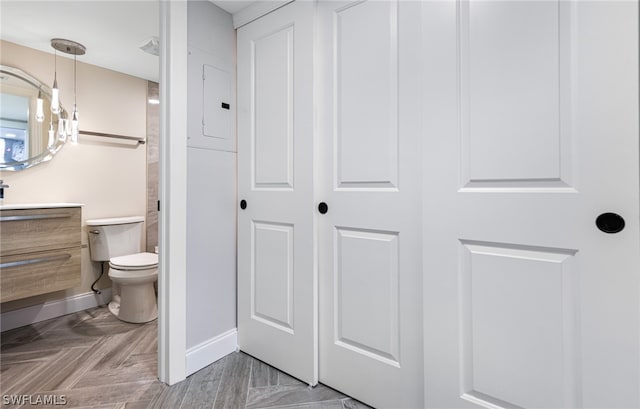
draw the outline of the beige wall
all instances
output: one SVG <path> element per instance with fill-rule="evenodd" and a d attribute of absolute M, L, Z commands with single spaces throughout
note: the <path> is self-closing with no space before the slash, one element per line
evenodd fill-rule
<path fill-rule="evenodd" d="M 80 135 L 79 144 L 75 146 L 68 144 L 49 162 L 18 172 L 0 172 L 0 178 L 11 187 L 5 190 L 4 204 L 21 203 L 74 202 L 84 203 L 82 242 L 87 243 L 85 219 L 132 215 L 146 215 L 146 146 L 126 141 Z M 146 102 L 147 84 L 145 80 L 95 66 L 78 62 L 77 69 L 77 103 L 81 130 L 127 135 L 145 138 L 146 134 Z M 54 55 L 6 42 L 0 41 L 0 63 L 21 69 L 47 84 L 51 84 L 53 80 Z M 80 287 L 36 297 L 1 304 L 2 312 L 91 291 L 89 286 L 99 275 L 100 265 L 90 261 L 88 248 L 83 248 L 82 269 L 82 283 Z M 69 112 L 73 107 L 73 60 L 58 55 L 58 84 L 61 91 L 60 100 Z M 97 288 L 110 288 L 109 280 L 103 277 Z"/>

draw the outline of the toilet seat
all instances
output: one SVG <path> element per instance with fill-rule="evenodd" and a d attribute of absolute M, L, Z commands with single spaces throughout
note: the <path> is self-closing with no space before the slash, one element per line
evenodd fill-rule
<path fill-rule="evenodd" d="M 157 267 L 158 263 L 158 255 L 154 253 L 142 252 L 144 253 L 139 253 L 111 258 L 109 262 L 109 266 L 114 269 L 124 271 L 133 271 L 153 269 Z"/>

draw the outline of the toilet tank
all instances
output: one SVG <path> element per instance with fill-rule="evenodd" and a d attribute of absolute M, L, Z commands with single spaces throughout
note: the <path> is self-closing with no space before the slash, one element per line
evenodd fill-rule
<path fill-rule="evenodd" d="M 88 232 L 89 246 L 91 259 L 95 261 L 107 261 L 111 258 L 126 255 L 138 253 L 142 252 L 142 237 L 144 217 L 140 216 L 131 216 L 129 217 L 94 219 L 86 221 Z"/>

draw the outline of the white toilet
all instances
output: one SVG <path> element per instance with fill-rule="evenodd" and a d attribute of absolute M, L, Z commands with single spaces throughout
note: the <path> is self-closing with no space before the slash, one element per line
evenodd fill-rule
<path fill-rule="evenodd" d="M 127 217 L 86 220 L 88 228 L 91 259 L 100 262 L 109 261 L 109 270 L 108 274 L 112 282 L 112 300 L 109 304 L 109 310 L 120 320 L 133 323 L 143 323 L 157 319 L 157 305 L 154 284 L 157 279 L 158 254 L 142 252 L 141 240 L 144 217 L 138 216 Z"/>

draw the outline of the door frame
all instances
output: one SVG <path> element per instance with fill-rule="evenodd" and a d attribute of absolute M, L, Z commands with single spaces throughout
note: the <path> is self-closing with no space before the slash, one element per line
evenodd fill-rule
<path fill-rule="evenodd" d="M 160 35 L 160 136 L 159 141 L 160 153 L 159 198 L 162 206 L 159 215 L 158 327 L 158 376 L 160 381 L 171 385 L 186 379 L 186 208 L 187 148 L 186 144 L 187 120 L 187 2 L 177 1 L 158 0 L 160 9 L 159 29 Z"/>

